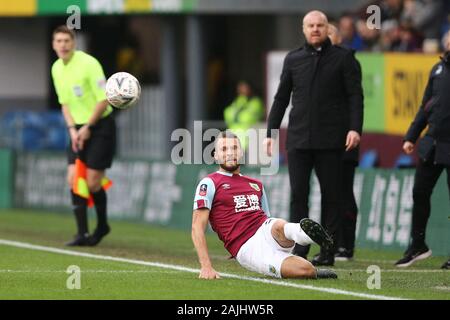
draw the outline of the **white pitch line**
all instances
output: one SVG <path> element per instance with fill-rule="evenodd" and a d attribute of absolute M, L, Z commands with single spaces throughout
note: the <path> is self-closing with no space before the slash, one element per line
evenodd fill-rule
<path fill-rule="evenodd" d="M 0 239 L 0 244 L 15 247 L 33 250 L 55 253 L 101 260 L 121 262 L 139 265 L 142 265 L 167 269 L 193 273 L 199 273 L 200 269 L 189 268 L 182 266 L 156 262 L 152 262 L 102 255 L 56 248 L 15 241 Z M 226 273 L 219 273 L 221 277 L 244 280 L 281 286 L 323 292 L 340 295 L 351 296 L 361 298 L 380 300 L 405 300 L 404 298 L 356 292 L 332 288 L 322 287 L 318 287 L 310 285 L 305 285 L 279 280 L 275 280 L 238 275 Z"/>
<path fill-rule="evenodd" d="M 165 270 L 86 270 L 84 269 L 79 271 L 82 273 L 175 273 L 175 271 Z M 30 273 L 34 274 L 39 273 L 67 273 L 67 271 L 65 270 L 22 270 L 4 269 L 0 269 L 0 274 L 3 273 Z"/>
<path fill-rule="evenodd" d="M 446 270 L 440 269 L 431 270 L 411 269 L 400 269 L 402 268 L 396 269 L 384 269 L 380 268 L 380 271 L 383 272 L 412 273 L 440 273 L 447 272 Z M 367 272 L 367 269 L 353 269 L 337 268 L 333 268 L 334 271 L 345 272 Z"/>

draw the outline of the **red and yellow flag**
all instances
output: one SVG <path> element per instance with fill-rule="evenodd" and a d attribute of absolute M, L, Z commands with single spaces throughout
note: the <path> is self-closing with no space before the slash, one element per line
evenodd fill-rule
<path fill-rule="evenodd" d="M 90 194 L 87 182 L 87 167 L 85 163 L 81 160 L 78 157 L 75 161 L 75 169 L 73 183 L 72 188 L 74 193 L 88 200 L 88 207 L 93 207 L 94 203 L 92 195 Z M 101 182 L 102 188 L 106 191 L 112 186 L 113 182 L 108 177 L 103 177 Z"/>

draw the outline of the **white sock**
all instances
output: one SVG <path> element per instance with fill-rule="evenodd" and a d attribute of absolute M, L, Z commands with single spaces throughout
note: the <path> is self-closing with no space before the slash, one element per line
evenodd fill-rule
<path fill-rule="evenodd" d="M 302 230 L 299 223 L 286 223 L 284 226 L 284 233 L 286 238 L 304 246 L 315 243 L 314 242 L 310 237 Z"/>

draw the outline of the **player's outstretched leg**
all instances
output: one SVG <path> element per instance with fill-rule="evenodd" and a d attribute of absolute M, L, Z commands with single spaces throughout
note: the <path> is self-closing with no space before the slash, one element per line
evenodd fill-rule
<path fill-rule="evenodd" d="M 320 224 L 308 218 L 305 218 L 300 221 L 300 227 L 311 239 L 314 243 L 318 244 L 321 248 L 325 250 L 329 250 L 333 245 L 333 240 L 324 229 Z"/>
<path fill-rule="evenodd" d="M 330 245 L 331 238 L 320 225 L 309 219 L 302 219 L 303 223 L 289 223 L 279 218 L 273 225 L 272 230 L 272 235 L 279 245 L 285 248 L 293 247 L 294 242 L 304 246 L 315 242 L 312 238 L 316 239 L 317 243 L 323 245 Z M 333 270 L 316 269 L 311 262 L 301 257 L 295 256 L 290 256 L 283 260 L 281 267 L 281 276 L 284 278 L 307 278 L 318 279 L 329 278 L 336 279 L 337 275 Z M 314 222 L 312 223 L 308 222 L 307 220 Z M 316 228 L 318 224 L 320 228 Z"/>
<path fill-rule="evenodd" d="M 281 266 L 281 274 L 282 278 L 313 279 L 337 279 L 338 277 L 336 273 L 332 270 L 326 269 L 316 269 L 311 262 L 303 258 L 296 256 L 291 256 L 286 258 L 283 262 Z"/>

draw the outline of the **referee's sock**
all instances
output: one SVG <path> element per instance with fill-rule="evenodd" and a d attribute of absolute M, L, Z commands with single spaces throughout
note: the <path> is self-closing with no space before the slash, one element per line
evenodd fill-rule
<path fill-rule="evenodd" d="M 97 216 L 97 229 L 101 230 L 105 230 L 108 229 L 107 220 L 107 196 L 105 191 L 102 187 L 99 191 L 91 193 L 95 204 Z"/>
<path fill-rule="evenodd" d="M 78 235 L 86 235 L 88 232 L 87 208 L 87 200 L 74 193 L 72 189 L 71 191 L 71 195 L 74 215 L 75 215 L 76 223 L 77 223 Z"/>

